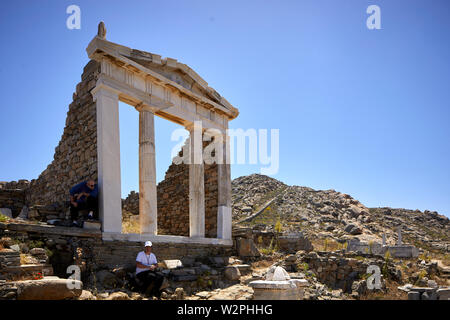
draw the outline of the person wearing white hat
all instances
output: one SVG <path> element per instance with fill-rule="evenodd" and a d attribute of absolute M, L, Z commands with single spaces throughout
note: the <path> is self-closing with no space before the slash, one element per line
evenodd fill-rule
<path fill-rule="evenodd" d="M 151 252 L 152 250 L 152 241 L 146 241 L 144 251 L 139 252 L 136 259 L 136 276 L 143 285 L 143 289 L 148 292 L 156 296 L 160 296 L 160 291 L 159 289 L 164 279 L 163 276 L 158 275 L 155 271 L 157 267 L 157 260 L 155 254 Z"/>

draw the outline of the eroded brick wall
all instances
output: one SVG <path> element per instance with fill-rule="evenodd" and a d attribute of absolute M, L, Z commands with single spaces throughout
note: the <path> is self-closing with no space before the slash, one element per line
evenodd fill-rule
<path fill-rule="evenodd" d="M 72 186 L 80 182 L 91 178 L 97 181 L 97 137 L 96 106 L 90 91 L 95 87 L 100 66 L 97 62 L 91 60 L 85 67 L 81 78 L 81 82 L 77 85 L 76 90 L 73 96 L 73 101 L 69 106 L 64 131 L 58 146 L 56 147 L 53 160 L 37 179 L 31 181 L 28 191 L 27 199 L 30 205 L 51 205 L 59 209 L 64 210 L 65 203 L 69 198 L 69 191 Z"/>

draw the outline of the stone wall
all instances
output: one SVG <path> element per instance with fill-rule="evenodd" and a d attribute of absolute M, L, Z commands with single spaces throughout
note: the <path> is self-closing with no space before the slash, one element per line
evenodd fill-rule
<path fill-rule="evenodd" d="M 419 250 L 415 247 L 411 245 L 399 245 L 389 246 L 374 242 L 372 243 L 362 242 L 357 239 L 354 239 L 347 241 L 347 252 L 365 253 L 377 255 L 381 256 L 385 256 L 386 252 L 389 251 L 390 255 L 395 258 L 416 258 L 419 254 Z"/>
<path fill-rule="evenodd" d="M 26 194 L 25 190 L 19 189 L 0 189 L 0 208 L 10 208 L 13 216 L 14 217 L 18 216 L 22 209 L 25 204 L 25 200 Z"/>
<path fill-rule="evenodd" d="M 64 132 L 58 145 L 55 149 L 54 158 L 52 162 L 41 174 L 37 179 L 31 181 L 27 199 L 30 205 L 51 205 L 63 211 L 69 198 L 69 190 L 73 185 L 90 178 L 97 180 L 97 139 L 96 106 L 90 91 L 95 87 L 100 66 L 96 61 L 90 61 L 85 67 L 81 78 L 81 82 L 76 86 L 76 91 L 73 95 L 73 102 L 69 105 Z"/>
<path fill-rule="evenodd" d="M 317 276 L 317 280 L 327 285 L 333 289 L 342 289 L 344 292 L 351 293 L 353 283 L 362 279 L 368 274 L 367 269 L 371 264 L 379 267 L 384 276 L 386 276 L 395 281 L 401 280 L 401 272 L 392 260 L 387 261 L 381 257 L 368 254 L 361 254 L 359 255 L 345 252 L 345 249 L 340 251 L 328 252 L 323 251 L 317 252 L 301 253 L 296 261 L 288 267 L 311 271 Z"/>
<path fill-rule="evenodd" d="M 163 234 L 189 236 L 189 167 L 185 164 L 177 164 L 172 163 L 166 172 L 165 179 L 158 184 L 157 189 L 158 213 L 158 233 Z M 205 203 L 205 236 L 215 238 L 217 234 L 218 186 L 218 168 L 216 164 L 210 165 L 205 164 L 204 169 Z M 182 151 L 178 154 L 182 157 Z"/>
<path fill-rule="evenodd" d="M 127 212 L 134 215 L 138 215 L 139 213 L 139 193 L 134 191 L 131 191 L 129 195 L 128 195 L 126 199 L 122 199 L 122 212 Z"/>
<path fill-rule="evenodd" d="M 0 238 L 7 237 L 25 244 L 37 244 L 50 252 L 50 260 L 55 274 L 61 277 L 66 277 L 66 267 L 72 264 L 80 265 L 83 276 L 88 276 L 97 270 L 108 268 L 135 266 L 135 260 L 138 253 L 143 250 L 144 243 L 121 241 L 102 241 L 100 232 L 74 228 L 69 229 L 61 227 L 49 227 L 21 224 L 10 224 L 0 223 Z M 159 262 L 166 259 L 178 259 L 188 264 L 192 264 L 192 261 L 206 261 L 213 257 L 229 257 L 235 254 L 232 246 L 183 243 L 159 243 L 153 242 L 153 250 Z M 0 259 L 1 264 L 15 262 L 8 255 L 8 259 Z"/>
<path fill-rule="evenodd" d="M 233 248 L 229 246 L 215 245 L 180 243 L 157 243 L 153 242 L 153 251 L 159 261 L 165 260 L 176 259 L 181 260 L 184 264 L 188 264 L 187 261 L 193 259 L 197 261 L 207 260 L 211 257 L 226 256 L 231 256 L 233 252 Z M 112 241 L 105 242 L 97 241 L 92 245 L 92 253 L 94 257 L 95 264 L 100 268 L 104 268 L 125 267 L 131 265 L 135 265 L 134 261 L 138 253 L 143 250 L 144 243 Z"/>

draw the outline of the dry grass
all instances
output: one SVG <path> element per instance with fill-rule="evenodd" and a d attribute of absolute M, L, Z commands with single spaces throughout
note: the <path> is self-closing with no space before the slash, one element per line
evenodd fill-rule
<path fill-rule="evenodd" d="M 38 262 L 38 260 L 31 256 L 27 254 L 20 254 L 20 261 L 21 265 L 32 264 L 37 264 Z"/>
<path fill-rule="evenodd" d="M 122 223 L 122 233 L 128 233 L 126 234 L 133 233 L 140 233 L 140 227 L 139 220 L 139 216 L 129 215 L 130 216 L 125 216 Z"/>
<path fill-rule="evenodd" d="M 360 300 L 408 300 L 407 293 L 398 289 L 397 287 L 401 285 L 396 282 L 387 280 L 386 283 L 386 292 L 378 291 L 369 291 L 365 295 L 361 296 Z"/>
<path fill-rule="evenodd" d="M 342 244 L 332 239 L 324 238 L 318 238 L 311 240 L 311 242 L 315 251 L 332 251 L 341 250 L 346 248 L 346 243 Z"/>

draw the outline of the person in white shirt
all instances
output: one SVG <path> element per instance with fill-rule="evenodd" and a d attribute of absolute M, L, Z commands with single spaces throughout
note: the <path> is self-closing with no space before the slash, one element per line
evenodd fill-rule
<path fill-rule="evenodd" d="M 145 292 L 158 297 L 160 296 L 160 288 L 164 280 L 163 276 L 159 275 L 155 271 L 157 267 L 157 260 L 155 254 L 151 252 L 152 250 L 152 245 L 151 241 L 146 241 L 144 251 L 139 252 L 136 259 L 136 276 L 142 284 L 142 288 Z"/>

